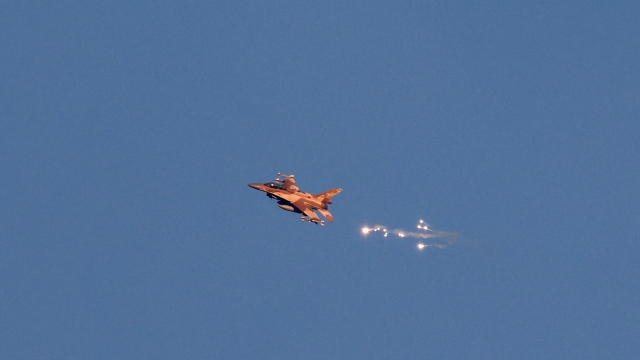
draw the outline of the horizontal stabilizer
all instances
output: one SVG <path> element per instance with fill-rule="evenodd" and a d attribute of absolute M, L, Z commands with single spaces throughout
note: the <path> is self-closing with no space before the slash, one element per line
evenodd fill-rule
<path fill-rule="evenodd" d="M 317 209 L 325 218 L 331 222 L 334 222 L 334 220 L 331 213 L 327 210 L 323 209 Z"/>

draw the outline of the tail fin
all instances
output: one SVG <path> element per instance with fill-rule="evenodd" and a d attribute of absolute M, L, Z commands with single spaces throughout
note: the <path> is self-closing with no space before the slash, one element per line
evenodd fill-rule
<path fill-rule="evenodd" d="M 330 204 L 332 203 L 331 199 L 336 195 L 342 191 L 342 189 L 340 188 L 335 188 L 330 190 L 329 190 L 318 195 L 316 196 L 322 201 L 325 203 Z"/>

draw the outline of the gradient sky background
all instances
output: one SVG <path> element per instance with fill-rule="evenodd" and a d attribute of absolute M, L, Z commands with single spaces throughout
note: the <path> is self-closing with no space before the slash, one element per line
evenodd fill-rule
<path fill-rule="evenodd" d="M 640 359 L 640 4 L 636 1 L 542 1 L 531 3 L 507 1 L 299 2 L 216 1 L 209 3 L 104 1 L 19 1 L 0 4 L 0 359 Z M 315 193 L 342 186 L 331 208 L 337 222 L 321 227 L 301 221 L 246 184 L 271 181 L 277 172 L 293 173 L 303 190 Z M 461 240 L 450 248 L 417 251 L 414 240 L 359 234 L 361 226 L 379 224 L 394 228 L 413 229 L 420 218 L 439 229 L 461 233 Z"/>

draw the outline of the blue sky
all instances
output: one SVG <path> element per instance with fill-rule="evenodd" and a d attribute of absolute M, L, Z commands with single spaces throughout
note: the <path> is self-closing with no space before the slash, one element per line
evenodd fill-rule
<path fill-rule="evenodd" d="M 41 2 L 6 3 L 0 6 L 0 350 L 0 358 L 79 359 L 149 358 L 158 359 L 497 359 L 629 359 L 640 357 L 640 248 L 637 228 L 640 211 L 640 6 L 633 1 L 501 2 L 241 2 Z M 271 181 L 277 172 L 293 173 L 302 189 L 316 194 L 334 187 L 344 188 L 330 208 L 337 222 L 321 227 L 301 221 L 246 184 Z M 436 228 L 461 234 L 460 241 L 445 249 L 416 250 L 414 239 L 360 235 L 361 226 L 377 224 L 411 230 L 421 218 Z"/>

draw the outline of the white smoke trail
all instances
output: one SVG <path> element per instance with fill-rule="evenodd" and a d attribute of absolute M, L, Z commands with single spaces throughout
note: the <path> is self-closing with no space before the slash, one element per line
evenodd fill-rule
<path fill-rule="evenodd" d="M 444 240 L 444 242 L 434 242 L 426 243 L 420 242 L 416 245 L 419 250 L 424 250 L 425 248 L 432 247 L 443 249 L 455 243 L 460 234 L 450 232 L 433 230 L 429 225 L 422 220 L 420 220 L 417 226 L 418 229 L 422 230 L 421 232 L 411 231 L 407 231 L 400 229 L 389 229 L 382 225 L 376 225 L 372 227 L 363 227 L 361 230 L 365 236 L 372 232 L 382 232 L 386 238 L 389 234 L 402 238 L 408 237 L 413 238 L 428 239 L 439 238 Z"/>

